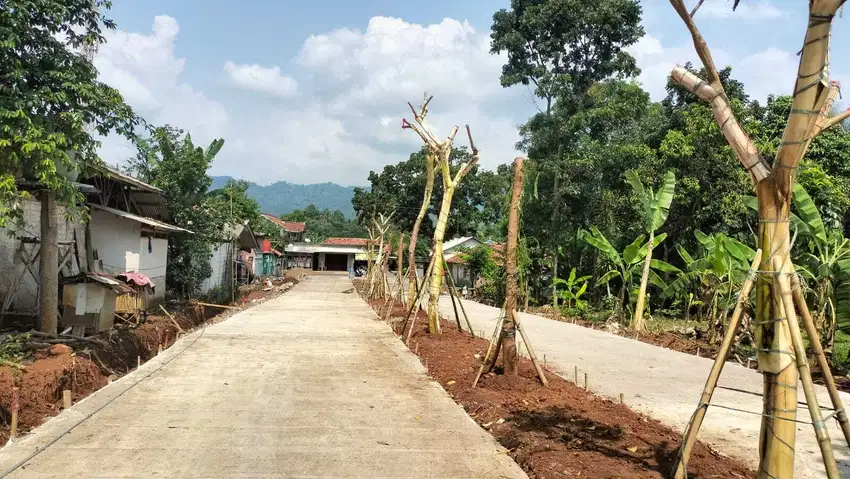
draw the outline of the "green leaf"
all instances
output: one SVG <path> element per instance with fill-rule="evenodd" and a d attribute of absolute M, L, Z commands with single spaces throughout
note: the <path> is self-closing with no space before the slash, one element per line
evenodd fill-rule
<path fill-rule="evenodd" d="M 822 243 L 826 243 L 828 240 L 825 228 L 820 214 L 814 202 L 800 183 L 795 183 L 794 188 L 793 201 L 800 218 L 808 230 L 808 234 Z"/>
<path fill-rule="evenodd" d="M 681 258 L 685 261 L 686 265 L 689 265 L 695 261 L 693 257 L 680 245 L 676 244 L 676 248 Z"/>
<path fill-rule="evenodd" d="M 643 243 L 645 236 L 640 234 L 633 242 L 625 247 L 623 253 L 623 259 L 625 263 L 630 265 L 639 262 L 646 254 L 646 249 Z"/>
<path fill-rule="evenodd" d="M 582 239 L 590 245 L 595 247 L 599 250 L 606 256 L 608 260 L 618 265 L 622 265 L 622 259 L 617 251 L 597 228 L 594 225 L 591 229 L 591 234 L 583 234 Z"/>
<path fill-rule="evenodd" d="M 603 285 L 607 283 L 613 279 L 621 276 L 619 270 L 612 269 L 607 272 L 597 280 L 596 285 L 597 286 Z"/>
<path fill-rule="evenodd" d="M 652 259 L 650 263 L 651 268 L 667 273 L 681 273 L 680 269 L 670 264 L 660 260 Z"/>
<path fill-rule="evenodd" d="M 650 270 L 648 275 L 648 279 L 649 283 L 663 290 L 665 290 L 667 287 L 666 283 L 663 280 L 654 270 Z"/>
<path fill-rule="evenodd" d="M 655 196 L 650 213 L 650 217 L 648 221 L 649 231 L 655 231 L 665 223 L 668 216 L 670 207 L 674 197 L 676 180 L 673 171 L 668 171 L 664 176 L 661 187 Z"/>
<path fill-rule="evenodd" d="M 754 250 L 743 243 L 732 238 L 726 237 L 724 239 L 724 248 L 737 260 L 746 263 L 751 262 L 755 256 L 755 250 Z"/>

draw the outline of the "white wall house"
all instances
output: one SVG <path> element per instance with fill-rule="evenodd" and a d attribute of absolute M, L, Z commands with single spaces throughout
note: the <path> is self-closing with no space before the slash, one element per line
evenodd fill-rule
<path fill-rule="evenodd" d="M 458 254 L 484 244 L 476 238 L 469 236 L 452 239 L 444 243 L 443 248 L 444 259 L 448 265 L 448 269 L 447 273 L 451 274 L 456 285 L 471 285 L 473 281 L 470 270 L 465 262 Z"/>
<path fill-rule="evenodd" d="M 161 190 L 108 167 L 98 166 L 95 172 L 75 183 L 79 190 L 86 195 L 90 216 L 88 222 L 67 220 L 64 208 L 57 206 L 55 222 L 57 229 L 61 278 L 68 278 L 84 272 L 102 274 L 108 276 L 126 272 L 139 272 L 149 277 L 155 285 L 155 297 L 164 297 L 168 243 L 168 235 L 177 233 L 186 234 L 192 233 L 168 223 L 168 216 Z M 33 259 L 40 246 L 40 203 L 35 192 L 32 198 L 22 202 L 23 222 L 0 230 L 0 279 L 0 321 L 5 314 L 35 315 L 37 311 L 38 297 L 38 258 Z M 33 183 L 19 179 L 19 189 L 33 188 Z"/>

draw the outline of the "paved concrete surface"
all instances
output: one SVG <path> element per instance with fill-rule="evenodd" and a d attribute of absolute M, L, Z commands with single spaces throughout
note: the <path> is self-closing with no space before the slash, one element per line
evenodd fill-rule
<path fill-rule="evenodd" d="M 20 462 L 25 462 L 8 476 L 18 478 L 155 477 L 182 478 L 280 478 L 407 477 L 522 478 L 527 477 L 488 433 L 479 428 L 437 384 L 428 379 L 421 364 L 354 293 L 343 294 L 353 287 L 347 277 L 324 275 L 306 280 L 286 294 L 187 337 L 155 359 L 59 415 L 28 436 L 0 450 L 0 477 Z"/>
<path fill-rule="evenodd" d="M 578 365 L 581 384 L 586 371 L 589 375 L 589 386 L 591 390 L 617 400 L 622 392 L 625 396 L 625 402 L 633 409 L 656 419 L 681 432 L 695 410 L 713 361 L 663 348 L 605 332 L 522 313 L 521 319 L 538 357 L 542 361 L 545 354 L 548 367 L 568 379 L 574 379 L 574 368 Z M 711 407 L 698 437 L 723 453 L 743 460 L 757 468 L 760 416 Z M 798 428 L 795 470 L 797 478 L 823 478 L 825 473 L 812 426 L 801 424 Z M 720 385 L 761 393 L 763 380 L 760 374 L 737 364 L 727 363 L 721 376 Z M 486 339 L 490 338 L 499 314 L 499 309 L 465 300 L 464 306 L 477 333 L 482 330 Z M 718 389 L 712 402 L 759 413 L 762 409 L 762 397 Z M 842 477 L 850 477 L 850 454 L 836 421 L 830 421 L 829 429 Z M 440 304 L 442 315 L 454 319 L 449 296 L 442 296 Z M 826 390 L 818 385 L 818 394 L 821 406 L 831 406 Z M 810 421 L 810 417 L 805 405 L 798 408 L 798 420 Z M 850 395 L 842 393 L 844 403 L 850 405 Z M 800 402 L 805 399 L 799 387 Z"/>

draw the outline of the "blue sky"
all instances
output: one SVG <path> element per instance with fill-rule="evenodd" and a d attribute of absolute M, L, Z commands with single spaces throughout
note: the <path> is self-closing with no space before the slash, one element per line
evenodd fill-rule
<path fill-rule="evenodd" d="M 502 58 L 488 54 L 492 13 L 509 5 L 509 0 L 468 2 L 437 0 L 425 3 L 378 0 L 317 0 L 312 2 L 281 0 L 203 0 L 116 0 L 110 15 L 119 26 L 94 58 L 103 80 L 119 89 L 138 112 L 154 124 L 170 123 L 190 131 L 197 144 L 222 136 L 226 142 L 210 173 L 235 176 L 264 184 L 284 180 L 298 183 L 335 182 L 346 185 L 365 185 L 368 172 L 405 159 L 419 144 L 415 133 L 400 130 L 400 119 L 409 113 L 405 101 L 417 102 L 425 89 L 434 95 L 431 120 L 438 133 L 446 133 L 452 124 L 471 124 L 485 168 L 508 162 L 515 156 L 516 127 L 536 111 L 528 90 L 522 87 L 504 89 L 498 84 Z M 794 0 L 744 0 L 734 14 L 729 0 L 706 0 L 697 18 L 719 65 L 730 65 L 753 97 L 763 99 L 770 93 L 788 93 L 794 82 L 797 57 L 806 22 L 805 2 Z M 696 58 L 685 28 L 666 0 L 643 0 L 645 37 L 631 49 L 643 71 L 639 80 L 656 100 L 663 96 L 665 79 L 673 66 Z M 850 22 L 845 18 L 836 19 L 833 36 L 832 77 L 850 85 L 850 55 L 841 48 L 850 44 Z M 134 152 L 124 141 L 108 138 L 101 153 L 108 163 L 121 163 Z"/>

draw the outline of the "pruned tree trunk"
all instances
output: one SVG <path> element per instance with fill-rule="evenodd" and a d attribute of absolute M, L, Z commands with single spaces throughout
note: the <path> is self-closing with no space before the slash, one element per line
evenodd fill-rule
<path fill-rule="evenodd" d="M 558 278 L 559 255 L 556 230 L 557 229 L 560 199 L 559 195 L 560 183 L 560 173 L 556 171 L 554 182 L 553 205 L 552 230 L 551 234 L 553 243 L 552 248 L 553 261 L 552 280 L 551 284 L 552 290 L 552 304 L 556 311 L 558 311 L 558 295 L 556 282 Z M 559 149 L 559 158 L 560 156 L 560 147 Z"/>
<path fill-rule="evenodd" d="M 408 305 L 414 304 L 418 281 L 415 264 L 415 252 L 420 228 L 429 208 L 431 201 L 435 178 L 435 156 L 429 151 L 426 155 L 426 184 L 423 197 L 423 201 L 412 229 L 408 254 L 409 288 L 407 297 Z"/>
<path fill-rule="evenodd" d="M 433 239 L 432 271 L 430 280 L 428 312 L 429 330 L 430 334 L 439 334 L 441 331 L 440 325 L 439 300 L 442 288 L 442 282 L 444 269 L 443 250 L 444 237 L 453 196 L 455 188 L 449 184 L 444 190 L 439 216 Z"/>
<path fill-rule="evenodd" d="M 519 157 L 514 162 L 514 175 L 511 200 L 509 212 L 505 263 L 506 267 L 506 284 L 505 319 L 502 324 L 503 357 L 504 371 L 506 375 L 518 375 L 518 362 L 515 338 L 516 330 L 517 299 L 518 287 L 517 262 L 517 253 L 519 233 L 519 214 L 524 183 L 523 158 Z"/>
<path fill-rule="evenodd" d="M 58 241 L 56 219 L 56 209 L 55 192 L 44 191 L 39 195 L 41 205 L 40 228 L 39 275 L 39 312 L 38 323 L 39 331 L 51 334 L 56 334 L 58 330 Z"/>
<path fill-rule="evenodd" d="M 646 296 L 646 291 L 648 283 L 652 254 L 653 250 L 654 232 L 650 230 L 647 246 L 647 253 L 644 264 L 643 271 L 632 323 L 632 327 L 636 330 L 641 331 L 645 329 L 644 317 L 643 314 Z"/>

